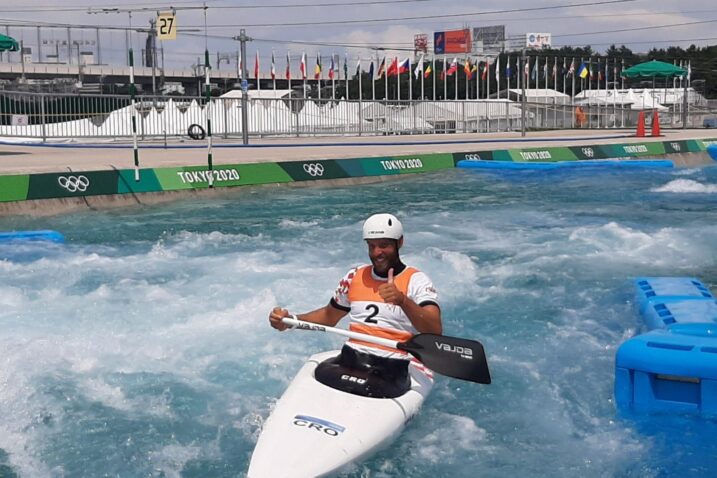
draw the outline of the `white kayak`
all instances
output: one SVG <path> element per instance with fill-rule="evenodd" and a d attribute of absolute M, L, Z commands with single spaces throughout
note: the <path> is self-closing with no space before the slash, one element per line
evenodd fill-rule
<path fill-rule="evenodd" d="M 409 390 L 396 398 L 372 398 L 344 392 L 320 383 L 314 376 L 315 369 L 322 362 L 338 355 L 338 350 L 314 354 L 301 369 L 278 402 L 264 425 L 251 459 L 248 474 L 249 478 L 321 477 L 332 474 L 349 464 L 367 457 L 387 445 L 399 435 L 408 421 L 417 414 L 433 386 L 432 373 L 419 363 L 412 361 L 409 370 L 411 382 Z M 345 380 L 351 380 L 349 376 L 341 377 Z"/>

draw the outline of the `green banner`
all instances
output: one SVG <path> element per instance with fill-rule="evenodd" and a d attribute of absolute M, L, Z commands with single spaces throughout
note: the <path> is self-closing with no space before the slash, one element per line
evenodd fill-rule
<path fill-rule="evenodd" d="M 523 150 L 510 150 L 510 154 L 514 161 L 523 162 L 544 162 L 567 161 L 573 161 L 578 159 L 575 155 L 569 148 L 561 147 L 557 147 L 553 148 L 534 148 Z"/>
<path fill-rule="evenodd" d="M 291 182 L 292 178 L 276 163 L 252 163 L 243 165 L 222 165 L 210 171 L 205 166 L 198 166 L 178 168 L 156 168 L 155 172 L 162 190 L 204 189 L 208 188 L 210 175 L 213 177 L 213 187 L 223 187 Z"/>
<path fill-rule="evenodd" d="M 163 190 L 157 176 L 155 169 L 139 169 L 139 181 L 135 181 L 135 173 L 133 169 L 131 170 L 120 170 L 119 172 L 117 192 L 121 194 L 128 193 L 157 192 Z"/>
<path fill-rule="evenodd" d="M 30 175 L 27 199 L 42 199 L 64 197 L 79 197 L 95 195 L 109 195 L 117 193 L 118 177 L 119 173 L 115 170 L 109 171 L 87 171 L 60 173 L 47 173 Z"/>
<path fill-rule="evenodd" d="M 442 154 L 435 154 L 408 156 L 392 157 L 366 158 L 360 159 L 360 170 L 354 165 L 346 164 L 354 160 L 340 160 L 339 163 L 347 172 L 353 176 L 378 176 L 398 174 L 407 174 L 425 172 L 453 168 L 454 166 L 453 155 L 448 153 Z M 364 174 L 353 174 L 360 172 Z"/>
<path fill-rule="evenodd" d="M 291 161 L 278 163 L 290 176 L 293 180 L 298 181 L 345 178 L 350 176 L 346 171 L 339 166 L 335 160 L 320 160 L 318 161 Z"/>
<path fill-rule="evenodd" d="M 11 176 L 0 176 L 0 202 L 15 201 L 26 200 L 28 194 L 30 175 L 13 175 Z"/>
<path fill-rule="evenodd" d="M 654 155 L 662 155 L 666 154 L 665 148 L 662 142 L 645 142 L 643 143 L 637 143 L 614 145 L 611 146 L 613 158 L 649 156 Z"/>

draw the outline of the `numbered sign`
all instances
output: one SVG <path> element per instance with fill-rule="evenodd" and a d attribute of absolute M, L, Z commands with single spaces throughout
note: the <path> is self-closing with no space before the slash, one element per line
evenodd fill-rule
<path fill-rule="evenodd" d="M 160 40 L 172 40 L 176 39 L 177 26 L 176 25 L 176 18 L 174 13 L 170 12 L 159 13 L 157 20 L 157 35 Z"/>

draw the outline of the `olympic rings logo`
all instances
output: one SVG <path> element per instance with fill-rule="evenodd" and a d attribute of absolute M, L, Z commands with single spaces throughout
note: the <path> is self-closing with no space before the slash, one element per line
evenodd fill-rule
<path fill-rule="evenodd" d="M 595 154 L 593 148 L 586 147 L 588 148 L 582 148 L 582 151 L 584 155 L 588 158 L 593 158 Z"/>
<path fill-rule="evenodd" d="M 84 192 L 89 188 L 90 182 L 88 178 L 83 175 L 78 176 L 58 176 L 58 184 L 69 192 Z"/>
<path fill-rule="evenodd" d="M 304 171 L 308 174 L 314 177 L 318 177 L 323 176 L 324 172 L 324 166 L 319 163 L 304 163 L 303 166 Z"/>

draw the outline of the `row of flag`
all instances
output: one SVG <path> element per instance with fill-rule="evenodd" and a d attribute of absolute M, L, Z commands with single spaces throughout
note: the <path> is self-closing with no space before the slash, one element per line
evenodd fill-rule
<path fill-rule="evenodd" d="M 561 66 L 556 56 L 550 67 L 550 58 L 543 58 L 541 67 L 541 57 L 528 58 L 524 66 L 524 72 L 526 79 L 536 80 L 542 78 L 575 75 L 579 78 L 606 82 L 610 74 L 609 60 L 597 62 L 571 59 L 569 65 L 567 57 L 563 57 Z M 476 59 L 467 58 L 460 60 L 456 57 L 450 62 L 444 57 L 440 76 L 441 80 L 454 75 L 461 67 L 469 81 L 479 74 L 483 81 L 492 69 L 497 80 L 501 75 L 500 57 L 481 61 Z M 407 58 L 401 62 L 396 56 L 388 64 L 385 56 L 374 70 L 374 62 L 370 60 L 368 72 L 369 80 L 375 80 L 409 73 L 411 69 L 411 60 Z M 426 61 L 422 55 L 412 70 L 416 80 L 422 76 L 427 79 L 434 73 L 435 62 Z M 520 67 L 520 59 L 509 56 L 504 69 L 505 78 L 511 78 Z M 316 80 L 322 79 L 324 69 L 321 56 L 317 55 L 312 77 Z M 338 79 L 338 66 L 332 54 L 328 71 L 328 80 Z M 305 52 L 301 57 L 299 68 L 300 72 L 300 79 L 308 79 L 307 58 Z M 292 80 L 290 56 L 287 52 L 284 79 Z M 275 55 L 272 52 L 270 74 L 272 81 L 277 78 Z M 257 50 L 254 67 L 254 78 L 260 78 L 260 58 Z M 613 78 L 618 77 L 618 70 L 624 69 L 624 63 L 618 67 L 617 60 L 613 60 Z M 362 62 L 358 59 L 356 69 L 356 75 L 363 73 Z M 348 59 L 344 57 L 344 78 L 348 78 Z"/>

